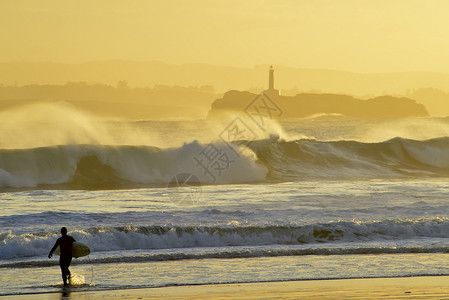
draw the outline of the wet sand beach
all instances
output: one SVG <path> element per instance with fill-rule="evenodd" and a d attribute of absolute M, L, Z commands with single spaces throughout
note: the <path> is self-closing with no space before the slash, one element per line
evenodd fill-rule
<path fill-rule="evenodd" d="M 31 299 L 132 299 L 449 299 L 449 276 L 428 276 L 426 277 L 389 278 L 355 279 L 329 280 L 317 280 L 253 283 L 208 285 L 200 285 L 156 288 L 113 290 L 86 292 L 71 292 L 68 288 L 65 293 L 58 293 L 36 294 L 0 297 L 2 300 Z"/>

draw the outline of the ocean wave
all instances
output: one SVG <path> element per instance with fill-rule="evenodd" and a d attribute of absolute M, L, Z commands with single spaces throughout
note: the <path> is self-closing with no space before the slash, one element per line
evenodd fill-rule
<path fill-rule="evenodd" d="M 329 244 L 336 245 L 340 242 L 348 243 L 409 240 L 419 238 L 449 238 L 449 219 L 443 218 L 434 218 L 430 219 L 408 220 L 390 220 L 366 222 L 350 221 L 344 221 L 315 224 L 283 226 L 235 226 L 231 225 L 223 226 L 142 226 L 102 227 L 85 230 L 76 230 L 71 233 L 75 239 L 89 245 L 93 252 L 106 252 L 111 251 L 191 248 L 247 246 Z M 24 257 L 45 256 L 58 236 L 53 233 L 45 232 L 18 234 L 9 231 L 0 233 L 0 260 Z"/>
<path fill-rule="evenodd" d="M 174 176 L 181 173 L 196 174 L 200 181 L 204 183 L 236 183 L 261 181 L 265 178 L 267 170 L 264 166 L 256 162 L 255 154 L 248 152 L 242 152 L 226 161 L 224 157 L 218 157 L 227 165 L 226 170 L 220 170 L 221 176 L 211 176 L 198 166 L 202 151 L 207 151 L 207 146 L 194 141 L 179 148 L 161 149 L 156 147 L 142 146 L 69 145 L 65 145 L 27 149 L 12 150 L 8 149 L 0 150 L 0 187 L 21 188 L 30 188 L 39 186 L 74 189 L 112 189 L 149 186 L 167 186 Z M 234 153 L 238 149 L 226 144 L 217 144 L 213 150 L 223 154 L 225 149 Z M 208 166 L 216 171 L 217 166 Z M 232 162 L 233 168 L 229 167 Z"/>
<path fill-rule="evenodd" d="M 396 178 L 445 177 L 449 176 L 449 138 L 441 138 L 422 141 L 418 141 L 400 138 L 397 138 L 378 143 L 367 143 L 352 141 L 335 141 L 327 142 L 312 140 L 285 141 L 279 140 L 274 142 L 269 140 L 259 141 L 250 145 L 258 158 L 268 169 L 268 178 L 284 181 L 288 180 L 333 179 L 375 179 Z"/>
<path fill-rule="evenodd" d="M 249 183 L 253 182 L 334 179 L 363 179 L 449 177 L 449 138 L 442 138 L 420 141 L 398 138 L 379 143 L 365 143 L 353 141 L 319 141 L 306 139 L 287 141 L 274 137 L 269 139 L 253 141 L 236 141 L 231 144 L 222 142 L 215 144 L 203 145 L 195 141 L 178 148 L 162 149 L 155 147 L 141 146 L 68 145 L 14 150 L 8 149 L 0 150 L 0 188 L 33 188 L 38 187 L 68 189 L 110 189 L 158 186 L 167 186 L 176 174 L 193 174 L 198 183 L 215 184 Z"/>

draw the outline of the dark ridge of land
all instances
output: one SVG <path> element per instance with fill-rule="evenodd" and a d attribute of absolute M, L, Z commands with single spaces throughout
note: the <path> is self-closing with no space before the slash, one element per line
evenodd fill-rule
<path fill-rule="evenodd" d="M 271 96 L 272 103 L 266 102 L 273 108 L 276 106 L 282 111 L 277 114 L 279 119 L 299 118 L 303 118 L 321 114 L 336 114 L 350 117 L 368 119 L 387 119 L 417 117 L 424 117 L 429 115 L 424 105 L 418 103 L 414 100 L 405 97 L 381 96 L 366 100 L 357 99 L 351 96 L 335 94 L 316 94 L 304 93 L 293 96 Z M 242 113 L 252 103 L 257 104 L 255 101 L 257 95 L 249 92 L 235 91 L 229 91 L 221 98 L 213 102 L 211 109 L 208 114 L 208 118 L 220 118 L 228 116 L 229 114 Z M 262 112 L 263 108 L 260 101 L 258 104 Z M 272 117 L 277 118 L 276 113 Z"/>

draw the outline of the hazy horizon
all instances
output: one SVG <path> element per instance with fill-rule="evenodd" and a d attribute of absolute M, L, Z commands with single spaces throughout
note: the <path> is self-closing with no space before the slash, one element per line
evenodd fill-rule
<path fill-rule="evenodd" d="M 267 89 L 269 65 L 275 66 L 274 86 L 285 96 L 292 96 L 302 93 L 351 95 L 361 101 L 387 95 L 397 98 L 407 97 L 425 106 L 430 116 L 440 117 L 449 116 L 449 62 L 445 59 L 449 48 L 445 32 L 449 22 L 444 12 L 449 8 L 449 3 L 441 0 L 419 1 L 398 0 L 393 3 L 387 0 L 367 1 L 351 0 L 339 1 L 325 0 L 312 2 L 284 0 L 213 1 L 200 0 L 185 2 L 136 0 L 131 3 L 101 0 L 93 2 L 82 0 L 75 3 L 46 0 L 38 2 L 5 0 L 0 3 L 0 30 L 3 42 L 0 51 L 0 110 L 42 101 L 47 102 L 64 101 L 81 109 L 101 115 L 127 117 L 134 119 L 193 119 L 204 118 L 212 107 L 227 91 L 236 90 L 257 93 Z M 315 113 L 337 113 L 328 106 Z M 394 102 L 386 102 L 390 110 Z"/>

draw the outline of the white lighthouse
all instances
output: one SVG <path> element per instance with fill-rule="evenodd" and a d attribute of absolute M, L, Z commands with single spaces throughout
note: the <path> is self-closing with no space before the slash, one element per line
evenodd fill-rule
<path fill-rule="evenodd" d="M 280 95 L 279 90 L 275 89 L 274 86 L 274 70 L 273 66 L 270 66 L 269 73 L 268 90 L 265 90 L 265 92 L 268 96 L 272 97 L 274 96 L 278 96 Z"/>

